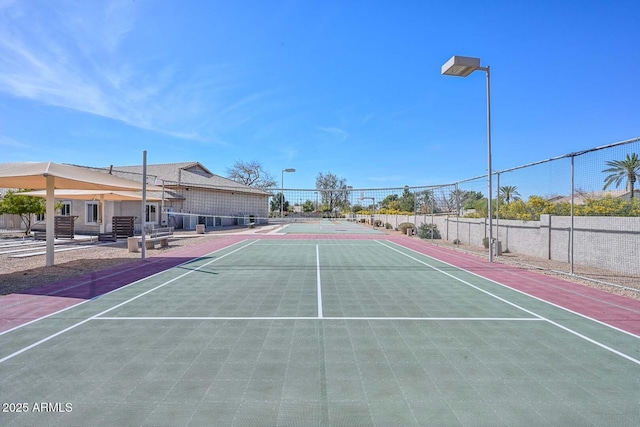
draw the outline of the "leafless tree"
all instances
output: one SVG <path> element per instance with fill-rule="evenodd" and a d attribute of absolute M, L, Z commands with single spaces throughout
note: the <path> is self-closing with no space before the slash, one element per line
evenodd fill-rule
<path fill-rule="evenodd" d="M 349 192 L 345 178 L 338 178 L 338 176 L 331 173 L 324 174 L 320 172 L 316 178 L 316 189 L 321 190 L 322 203 L 328 206 L 330 212 L 333 214 L 335 209 L 349 205 Z"/>
<path fill-rule="evenodd" d="M 251 161 L 247 162 L 241 161 L 236 161 L 232 167 L 227 169 L 227 178 L 245 185 L 262 188 L 275 188 L 277 183 L 274 177 L 264 169 L 260 162 L 256 161 Z"/>

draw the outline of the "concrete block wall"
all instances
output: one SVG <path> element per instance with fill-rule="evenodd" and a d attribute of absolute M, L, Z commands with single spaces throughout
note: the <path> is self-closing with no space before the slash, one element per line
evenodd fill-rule
<path fill-rule="evenodd" d="M 574 217 L 574 265 L 602 268 L 616 272 L 640 275 L 640 217 Z M 571 217 L 561 216 L 541 215 L 540 221 L 503 220 L 494 220 L 494 237 L 501 241 L 503 250 L 567 263 L 571 262 Z M 437 225 L 443 239 L 452 242 L 458 238 L 463 245 L 482 246 L 483 238 L 488 236 L 488 220 L 481 218 L 462 218 L 442 216 L 416 215 L 412 216 L 396 215 L 377 215 L 373 218 L 390 224 L 395 228 L 403 222 L 413 223 L 418 227 L 424 223 Z M 371 216 L 357 216 L 356 220 L 362 218 L 369 220 Z"/>

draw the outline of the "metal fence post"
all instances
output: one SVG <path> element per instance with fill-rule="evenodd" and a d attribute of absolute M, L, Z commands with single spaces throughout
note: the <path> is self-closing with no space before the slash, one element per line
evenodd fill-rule
<path fill-rule="evenodd" d="M 574 275 L 574 212 L 575 180 L 575 155 L 571 155 L 571 208 L 570 239 L 570 274 Z"/>

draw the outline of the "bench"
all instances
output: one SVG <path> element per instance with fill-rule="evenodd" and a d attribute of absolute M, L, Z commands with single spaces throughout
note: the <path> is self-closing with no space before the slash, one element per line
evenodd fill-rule
<path fill-rule="evenodd" d="M 33 231 L 34 240 L 38 240 L 42 241 L 46 240 L 46 231 Z"/>
<path fill-rule="evenodd" d="M 173 227 L 166 227 L 162 228 L 158 228 L 150 230 L 148 235 L 145 236 L 145 249 L 154 249 L 156 244 L 159 243 L 160 247 L 169 247 L 169 240 L 173 235 Z M 137 251 L 138 247 L 140 247 L 142 242 L 142 236 L 136 236 L 135 238 L 137 242 L 135 249 L 129 247 L 129 251 L 132 252 Z"/>
<path fill-rule="evenodd" d="M 165 227 L 161 228 L 157 228 L 150 230 L 149 235 L 145 239 L 145 244 L 147 249 L 151 249 L 155 248 L 155 244 L 159 243 L 161 247 L 167 247 L 169 238 L 173 236 L 173 227 Z"/>

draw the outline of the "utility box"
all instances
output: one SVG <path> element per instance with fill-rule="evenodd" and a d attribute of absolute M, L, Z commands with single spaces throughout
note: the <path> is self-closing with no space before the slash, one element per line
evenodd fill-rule
<path fill-rule="evenodd" d="M 197 224 L 196 227 L 196 233 L 199 234 L 204 234 L 205 232 L 205 224 Z"/>
<path fill-rule="evenodd" d="M 129 237 L 127 238 L 128 250 L 130 252 L 138 252 L 138 238 L 136 237 Z"/>
<path fill-rule="evenodd" d="M 501 241 L 497 240 L 494 240 L 493 245 L 493 254 L 497 256 L 501 256 L 502 254 L 502 246 Z"/>

